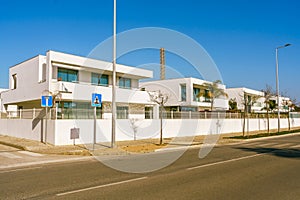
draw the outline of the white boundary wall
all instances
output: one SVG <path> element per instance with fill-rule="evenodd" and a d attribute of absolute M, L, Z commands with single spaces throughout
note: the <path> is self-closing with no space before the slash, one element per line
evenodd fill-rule
<path fill-rule="evenodd" d="M 163 138 L 191 136 L 196 135 L 217 134 L 217 132 L 224 133 L 242 132 L 243 124 L 243 119 L 226 119 L 222 120 L 210 119 L 203 119 L 199 120 L 195 119 L 167 119 L 163 121 Z M 62 145 L 73 144 L 73 140 L 70 139 L 70 129 L 75 128 L 80 128 L 80 138 L 76 140 L 76 144 L 89 143 L 93 142 L 93 120 L 49 120 L 48 123 L 47 138 L 47 142 L 57 145 Z M 117 120 L 116 139 L 117 141 L 134 140 L 134 130 L 136 130 L 136 138 L 138 139 L 159 138 L 160 122 L 158 119 L 142 119 L 134 121 L 126 119 L 121 120 Z M 40 141 L 42 128 L 40 123 L 33 131 L 31 125 L 33 120 L 25 119 L 0 119 L 0 134 Z M 97 142 L 111 142 L 111 120 L 107 119 L 97 120 Z M 246 121 L 246 131 L 267 130 L 267 119 L 250 119 Z M 300 118 L 291 119 L 291 127 L 300 127 Z M 277 129 L 277 119 L 270 119 L 270 129 Z M 281 128 L 288 128 L 288 119 L 281 119 Z M 43 128 L 43 133 L 45 133 L 45 122 Z"/>
<path fill-rule="evenodd" d="M 43 141 L 45 141 L 45 122 L 42 127 L 41 123 L 39 123 L 32 131 L 32 120 L 30 119 L 0 119 L 0 134 L 2 135 L 6 135 L 20 138 L 24 138 L 34 140 L 40 141 L 41 139 L 41 130 L 43 126 Z M 53 120 L 48 120 L 47 129 L 48 129 L 47 134 L 47 142 L 54 144 L 54 134 L 55 121 Z"/>

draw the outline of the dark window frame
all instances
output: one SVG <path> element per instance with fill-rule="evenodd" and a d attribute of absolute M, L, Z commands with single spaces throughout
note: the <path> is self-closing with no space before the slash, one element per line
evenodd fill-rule
<path fill-rule="evenodd" d="M 119 88 L 130 89 L 132 88 L 132 80 L 129 78 L 119 77 L 119 85 L 118 83 L 119 87 Z M 129 86 L 128 84 L 129 82 Z"/>
<path fill-rule="evenodd" d="M 71 69 L 63 68 L 58 68 L 57 70 L 57 74 L 58 80 L 68 82 L 76 82 L 74 83 L 78 82 L 79 78 L 79 72 L 80 71 Z M 75 74 L 76 79 L 74 80 L 73 78 Z"/>
<path fill-rule="evenodd" d="M 109 76 L 105 74 L 93 73 L 92 71 L 91 78 L 91 84 L 93 85 L 104 86 L 108 86 L 109 84 Z M 96 82 L 93 80 L 96 79 Z"/>

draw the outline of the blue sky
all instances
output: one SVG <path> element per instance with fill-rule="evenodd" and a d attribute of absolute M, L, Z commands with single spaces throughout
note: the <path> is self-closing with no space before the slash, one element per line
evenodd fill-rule
<path fill-rule="evenodd" d="M 300 1 L 296 0 L 204 0 L 147 0 L 118 0 L 118 32 L 141 27 L 160 27 L 172 29 L 188 35 L 204 47 L 216 63 L 227 87 L 247 87 L 259 90 L 263 89 L 267 83 L 275 89 L 275 48 L 289 42 L 292 46 L 279 50 L 280 90 L 287 95 L 300 101 L 299 79 L 300 71 Z M 48 49 L 85 56 L 98 44 L 112 35 L 113 0 L 61 0 L 37 1 L 31 0 L 25 1 L 3 0 L 0 3 L 0 88 L 8 88 L 8 68 L 35 55 L 44 54 Z M 140 65 L 148 62 L 159 63 L 159 52 L 147 51 L 118 60 L 121 64 Z M 174 56 L 166 54 L 166 61 L 167 65 L 184 65 L 184 62 L 176 60 Z M 184 66 L 177 66 L 178 70 L 186 71 Z M 193 76 L 192 72 L 187 71 L 186 76 Z"/>

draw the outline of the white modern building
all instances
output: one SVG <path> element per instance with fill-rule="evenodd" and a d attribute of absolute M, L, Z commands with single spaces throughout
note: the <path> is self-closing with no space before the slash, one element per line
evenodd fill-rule
<path fill-rule="evenodd" d="M 14 66 L 9 69 L 9 90 L 0 90 L 0 108 L 7 114 L 0 117 L 0 134 L 46 142 L 56 145 L 74 144 L 75 139 L 71 138 L 73 128 L 80 130 L 79 136 L 76 140 L 76 144 L 90 144 L 94 142 L 110 142 L 112 130 L 111 110 L 112 92 L 112 63 L 53 51 L 49 51 L 44 55 L 39 55 Z M 242 132 L 241 119 L 224 119 L 224 124 L 220 129 L 220 124 L 213 118 L 199 118 L 201 111 L 211 110 L 211 100 L 207 86 L 210 82 L 194 78 L 184 78 L 154 81 L 139 83 L 141 79 L 153 78 L 153 71 L 117 64 L 116 69 L 117 73 L 116 102 L 117 107 L 116 134 L 116 141 L 130 140 L 134 139 L 159 138 L 161 121 L 158 117 L 159 108 L 151 99 L 150 93 L 162 93 L 169 97 L 165 107 L 171 113 L 188 111 L 189 115 L 163 119 L 163 125 L 164 137 L 182 137 L 196 135 L 203 135 L 215 133 L 223 133 Z M 263 93 L 245 88 L 237 89 L 226 89 L 225 85 L 219 84 L 219 89 L 224 90 L 230 98 L 236 98 L 241 109 L 243 95 L 263 95 Z M 98 120 L 92 120 L 93 112 L 91 101 L 93 92 L 102 95 L 102 107 L 96 109 Z M 47 116 L 41 106 L 41 96 L 49 96 L 53 97 L 53 108 Z M 249 119 L 249 130 L 266 130 L 266 124 L 264 119 Z M 228 100 L 225 96 L 214 99 L 213 105 L 215 110 L 228 110 Z M 255 105 L 250 108 L 258 111 L 263 107 L 263 101 Z M 300 125 L 300 119 L 292 119 L 291 124 L 293 128 Z M 271 128 L 276 128 L 277 119 L 271 119 Z M 287 127 L 287 119 L 282 119 L 282 127 Z M 30 115 L 25 115 L 25 110 L 31 110 Z"/>
<path fill-rule="evenodd" d="M 9 90 L 1 92 L 1 103 L 6 111 L 10 105 L 14 105 L 21 109 L 36 109 L 41 108 L 41 96 L 45 96 L 49 95 L 53 96 L 53 103 L 56 108 L 56 118 L 84 118 L 87 114 L 87 110 L 91 110 L 91 103 L 92 93 L 98 93 L 102 94 L 102 107 L 97 110 L 101 118 L 111 118 L 112 80 L 112 63 L 53 51 L 49 51 L 44 55 L 39 55 L 25 61 L 10 68 L 9 73 Z M 139 79 L 152 78 L 153 72 L 148 70 L 117 64 L 116 68 L 117 76 L 116 90 L 117 114 L 117 118 L 128 118 L 129 115 L 144 117 L 145 107 L 150 107 L 154 105 L 149 100 L 149 96 L 147 92 L 139 90 Z"/>
<path fill-rule="evenodd" d="M 4 107 L 2 103 L 2 100 L 1 93 L 9 89 L 4 89 L 0 88 L 0 117 L 5 110 Z"/>
<path fill-rule="evenodd" d="M 228 88 L 227 87 L 226 92 L 228 95 L 228 99 L 231 99 L 237 103 L 237 109 L 243 111 L 244 111 L 245 105 L 245 104 L 249 104 L 247 105 L 248 109 L 248 112 L 263 112 L 263 108 L 265 107 L 265 103 L 264 92 L 251 89 L 243 87 L 239 88 Z"/>
<path fill-rule="evenodd" d="M 150 92 L 155 91 L 161 91 L 164 95 L 168 96 L 168 100 L 165 105 L 166 110 L 175 111 L 191 111 L 195 112 L 202 111 L 206 111 L 210 110 L 211 106 L 211 98 L 207 97 L 209 92 L 205 83 L 213 84 L 207 81 L 195 78 L 180 78 L 176 79 L 160 80 L 154 81 L 144 82 L 140 84 L 143 89 Z M 228 110 L 228 101 L 226 97 L 219 97 L 214 100 L 213 105 L 214 109 L 219 110 Z M 224 84 L 219 84 L 219 88 L 225 90 L 226 88 Z"/>
<path fill-rule="evenodd" d="M 275 96 L 270 99 L 270 100 L 274 101 L 275 104 L 280 106 L 279 107 L 280 112 L 284 112 L 293 111 L 293 108 L 291 108 L 292 102 L 290 99 L 291 98 L 280 96 L 279 97 L 279 104 L 276 102 L 278 101 L 277 96 Z M 275 111 L 277 112 L 277 108 Z"/>

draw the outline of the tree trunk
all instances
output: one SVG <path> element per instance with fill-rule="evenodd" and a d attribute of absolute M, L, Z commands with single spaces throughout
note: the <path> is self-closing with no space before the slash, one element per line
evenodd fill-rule
<path fill-rule="evenodd" d="M 162 120 L 163 116 L 161 115 L 163 115 L 162 111 L 162 107 L 160 105 L 160 143 L 158 144 L 162 145 L 163 143 L 163 135 L 162 124 Z"/>
<path fill-rule="evenodd" d="M 213 111 L 214 99 L 212 97 L 211 102 L 211 113 Z"/>
<path fill-rule="evenodd" d="M 244 109 L 243 118 L 243 138 L 245 136 L 245 132 L 246 120 L 246 109 Z"/>
<path fill-rule="evenodd" d="M 288 121 L 288 129 L 290 132 L 290 127 L 291 129 L 290 124 L 290 111 L 288 109 L 288 117 L 287 115 Z"/>
<path fill-rule="evenodd" d="M 269 121 L 269 111 L 267 107 L 267 130 L 268 134 L 270 134 Z"/>

